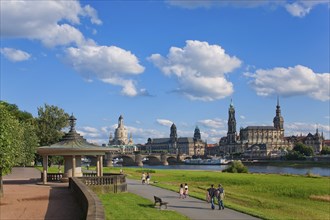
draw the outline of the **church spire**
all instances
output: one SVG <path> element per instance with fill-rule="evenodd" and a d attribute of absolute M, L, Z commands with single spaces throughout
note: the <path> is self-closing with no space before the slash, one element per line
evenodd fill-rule
<path fill-rule="evenodd" d="M 234 109 L 232 98 L 231 101 L 228 112 L 229 116 L 228 121 L 228 126 L 227 139 L 227 144 L 236 143 L 236 126 L 235 111 L 235 107 Z"/>
<path fill-rule="evenodd" d="M 275 128 L 279 130 L 283 130 L 284 128 L 283 129 L 284 120 L 282 116 L 281 115 L 281 111 L 279 101 L 279 96 L 277 96 L 277 102 L 276 111 L 276 115 L 273 120 L 274 126 Z"/>

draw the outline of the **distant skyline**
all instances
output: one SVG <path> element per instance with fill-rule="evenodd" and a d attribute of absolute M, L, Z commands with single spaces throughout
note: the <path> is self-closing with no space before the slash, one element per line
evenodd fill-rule
<path fill-rule="evenodd" d="M 236 112 L 237 128 L 256 125 L 273 125 L 278 95 L 284 122 L 285 136 L 315 133 L 317 127 L 330 140 L 330 73 L 329 16 L 330 4 L 328 0 L 306 1 L 269 0 L 249 1 L 98 1 L 4 1 L 0 2 L 1 99 L 37 116 L 37 108 L 46 104 L 58 106 L 77 118 L 77 129 L 88 141 L 99 144 L 108 143 L 109 133 L 114 133 L 120 115 L 124 116 L 124 124 L 136 143 L 146 144 L 148 138 L 169 137 L 171 124 L 175 123 L 180 137 L 192 137 L 196 124 L 200 128 L 202 139 L 210 143 L 217 143 L 227 132 L 228 107 L 232 98 Z"/>

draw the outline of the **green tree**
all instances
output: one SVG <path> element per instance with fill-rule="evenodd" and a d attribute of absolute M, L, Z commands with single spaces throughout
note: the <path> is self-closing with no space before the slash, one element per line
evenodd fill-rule
<path fill-rule="evenodd" d="M 53 144 L 59 141 L 64 134 L 63 129 L 69 125 L 68 121 L 69 115 L 62 109 L 56 106 L 44 104 L 46 106 L 38 108 L 38 116 L 37 120 L 38 128 L 38 136 L 40 140 L 40 146 L 48 146 Z M 62 156 L 54 156 L 49 158 L 49 165 L 54 164 L 63 164 L 64 160 Z M 42 159 L 39 156 L 38 159 Z"/>
<path fill-rule="evenodd" d="M 22 122 L 20 123 L 22 128 L 23 128 L 23 147 L 20 162 L 21 165 L 27 166 L 31 166 L 31 164 L 35 159 L 36 154 L 36 150 L 39 145 L 39 139 L 37 136 L 37 128 L 36 124 L 32 121 L 25 121 L 27 122 Z"/>
<path fill-rule="evenodd" d="M 17 165 L 19 158 L 21 158 L 21 154 L 23 146 L 23 130 L 20 125 L 19 121 L 13 116 L 10 113 L 3 104 L 0 104 L 0 197 L 4 196 L 3 195 L 3 187 L 2 176 L 9 172 L 13 166 Z"/>
<path fill-rule="evenodd" d="M 13 117 L 19 121 L 23 134 L 21 142 L 22 141 L 23 142 L 22 146 L 22 150 L 18 156 L 17 160 L 18 162 L 17 166 L 18 165 L 31 165 L 31 162 L 33 162 L 35 157 L 36 149 L 38 146 L 39 140 L 37 136 L 37 126 L 36 121 L 31 114 L 25 111 L 21 111 L 15 104 L 10 104 L 4 101 L 0 101 L 0 105 L 8 111 Z"/>
<path fill-rule="evenodd" d="M 293 151 L 296 151 L 300 153 L 305 156 L 312 156 L 314 155 L 314 151 L 313 151 L 312 147 L 307 146 L 302 143 L 298 143 L 294 146 Z"/>
<path fill-rule="evenodd" d="M 64 128 L 68 126 L 68 122 L 69 114 L 65 113 L 66 112 L 62 109 L 56 106 L 44 104 L 46 105 L 43 107 L 39 107 L 38 110 L 38 116 L 37 120 L 38 126 L 38 136 L 40 140 L 40 146 L 48 146 L 55 143 L 59 141 L 60 139 L 64 134 L 65 133 L 61 130 Z"/>
<path fill-rule="evenodd" d="M 34 119 L 31 113 L 24 111 L 19 110 L 18 106 L 17 105 L 8 103 L 4 101 L 0 101 L 0 105 L 1 105 L 9 111 L 12 116 L 13 116 L 21 122 L 21 121 L 25 121 L 34 120 Z"/>

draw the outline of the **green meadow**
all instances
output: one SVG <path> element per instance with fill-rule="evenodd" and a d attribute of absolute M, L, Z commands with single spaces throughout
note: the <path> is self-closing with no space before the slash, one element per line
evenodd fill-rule
<path fill-rule="evenodd" d="M 155 208 L 153 202 L 149 200 L 131 193 L 120 193 L 116 194 L 110 193 L 105 194 L 98 194 L 98 196 L 102 202 L 105 211 L 106 219 L 127 219 L 146 220 L 150 219 L 169 220 L 175 219 L 176 220 L 187 220 L 190 219 L 174 211 L 168 210 L 160 210 L 157 208 Z"/>
<path fill-rule="evenodd" d="M 140 179 L 142 171 L 151 171 L 151 181 L 153 185 L 174 191 L 178 191 L 180 183 L 187 183 L 189 187 L 189 195 L 198 198 L 205 199 L 206 190 L 212 184 L 218 185 L 220 183 L 224 186 L 226 194 L 225 201 L 225 206 L 236 210 L 242 212 L 265 219 L 330 219 L 330 177 L 288 175 L 270 174 L 248 174 L 226 173 L 211 171 L 171 170 L 147 170 L 143 168 L 128 168 L 124 167 L 123 170 L 128 178 L 136 179 Z M 121 168 L 104 168 L 104 172 L 118 173 Z"/>

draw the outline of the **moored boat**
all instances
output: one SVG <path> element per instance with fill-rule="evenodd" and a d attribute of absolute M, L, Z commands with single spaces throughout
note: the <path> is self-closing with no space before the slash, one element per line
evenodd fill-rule
<path fill-rule="evenodd" d="M 219 158 L 204 159 L 199 158 L 195 159 L 187 159 L 185 160 L 185 164 L 192 165 L 224 165 L 229 163 L 230 162 L 225 159 Z"/>

